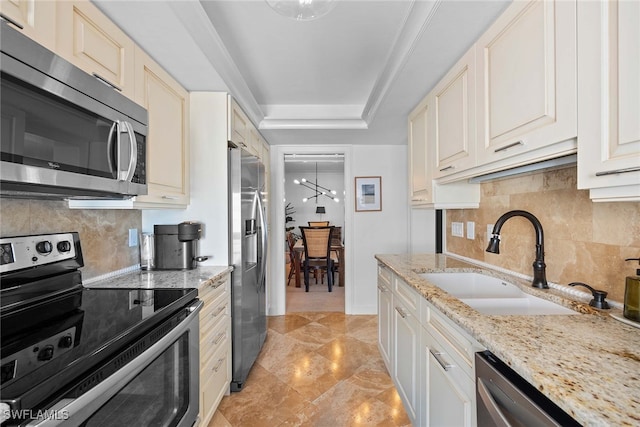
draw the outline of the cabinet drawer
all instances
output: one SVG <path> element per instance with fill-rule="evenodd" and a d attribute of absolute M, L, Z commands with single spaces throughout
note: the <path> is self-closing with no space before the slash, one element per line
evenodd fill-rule
<path fill-rule="evenodd" d="M 416 291 L 403 281 L 396 277 L 394 281 L 394 296 L 398 298 L 402 303 L 408 309 L 411 314 L 417 317 L 418 315 L 421 296 Z"/>
<path fill-rule="evenodd" d="M 216 300 L 216 303 L 204 308 L 200 314 L 200 336 L 203 337 L 210 332 L 225 319 L 230 318 L 230 310 L 228 298 L 224 297 L 219 300 Z"/>
<path fill-rule="evenodd" d="M 385 285 L 390 289 L 391 289 L 391 285 L 393 273 L 385 266 L 381 264 L 378 264 L 378 283 L 381 284 L 381 283 Z"/>
<path fill-rule="evenodd" d="M 210 359 L 200 372 L 200 388 L 201 398 L 200 400 L 202 419 L 207 420 L 214 412 L 223 396 L 228 392 L 230 380 L 230 365 L 229 352 L 227 348 L 220 348 Z"/>
<path fill-rule="evenodd" d="M 441 351 L 451 357 L 460 368 L 468 375 L 473 377 L 474 373 L 474 353 L 483 349 L 474 339 L 470 337 L 449 319 L 432 309 L 429 309 L 427 330 L 436 340 L 442 348 Z"/>
<path fill-rule="evenodd" d="M 205 302 L 205 305 L 209 301 L 215 300 L 218 296 L 227 291 L 228 275 L 226 275 L 216 280 L 210 280 L 204 284 L 200 286 L 198 290 L 199 298 Z"/>
<path fill-rule="evenodd" d="M 221 348 L 227 348 L 230 340 L 229 333 L 230 329 L 228 320 L 220 323 L 210 330 L 210 332 L 205 335 L 201 335 L 200 342 L 201 370 L 205 370 L 210 363 L 213 356 Z"/>

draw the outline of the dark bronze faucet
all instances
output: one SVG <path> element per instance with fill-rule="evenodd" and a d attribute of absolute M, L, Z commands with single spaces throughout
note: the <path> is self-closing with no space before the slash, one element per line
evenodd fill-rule
<path fill-rule="evenodd" d="M 499 254 L 500 232 L 502 225 L 510 218 L 516 216 L 521 216 L 526 218 L 532 223 L 536 233 L 536 257 L 533 266 L 533 276 L 532 287 L 547 289 L 549 288 L 546 278 L 546 265 L 544 261 L 544 246 L 543 229 L 541 224 L 537 218 L 532 214 L 526 211 L 520 210 L 513 210 L 502 215 L 496 222 L 493 229 L 489 244 L 486 251 L 492 253 Z"/>

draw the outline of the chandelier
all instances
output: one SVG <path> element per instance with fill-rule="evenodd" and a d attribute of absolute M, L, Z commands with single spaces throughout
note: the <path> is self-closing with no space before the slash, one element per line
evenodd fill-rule
<path fill-rule="evenodd" d="M 312 190 L 316 193 L 312 196 L 303 198 L 302 201 L 305 203 L 312 199 L 316 199 L 316 204 L 319 197 L 324 196 L 331 199 L 336 202 L 340 200 L 336 197 L 337 193 L 336 191 L 325 187 L 318 184 L 318 180 L 317 176 L 318 172 L 318 165 L 316 161 L 315 170 L 315 182 L 307 180 L 306 178 L 294 179 L 294 184 L 303 186 Z"/>
<path fill-rule="evenodd" d="M 335 6 L 337 0 L 266 0 L 266 3 L 274 10 L 282 16 L 299 21 L 308 21 L 317 19 L 329 13 Z"/>

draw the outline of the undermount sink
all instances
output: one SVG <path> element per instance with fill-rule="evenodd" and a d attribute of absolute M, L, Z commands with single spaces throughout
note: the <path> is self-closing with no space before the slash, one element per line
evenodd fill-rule
<path fill-rule="evenodd" d="M 481 313 L 491 315 L 554 315 L 558 314 L 565 315 L 577 314 L 577 312 L 555 303 L 526 293 L 517 286 L 498 278 L 478 273 L 424 273 L 419 275 L 439 288 L 450 294 Z"/>

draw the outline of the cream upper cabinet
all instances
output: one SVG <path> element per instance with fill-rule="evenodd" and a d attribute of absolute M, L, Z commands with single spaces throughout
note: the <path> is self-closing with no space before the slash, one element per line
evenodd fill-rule
<path fill-rule="evenodd" d="M 229 95 L 230 99 L 228 105 L 229 110 L 228 115 L 228 140 L 243 148 L 248 148 L 249 139 L 250 137 L 249 132 L 250 126 L 250 122 L 235 99 Z"/>
<path fill-rule="evenodd" d="M 147 173 L 148 195 L 137 197 L 136 202 L 161 207 L 184 207 L 189 204 L 189 93 L 145 53 L 142 49 L 136 48 L 136 65 L 135 100 L 148 110 L 149 124 L 146 148 L 147 154 Z"/>
<path fill-rule="evenodd" d="M 578 20 L 578 60 L 579 68 L 578 85 L 580 104 L 578 119 L 578 188 L 590 189 L 591 197 L 594 201 L 640 201 L 640 1 L 578 2 L 577 12 Z"/>
<path fill-rule="evenodd" d="M 17 29 L 30 38 L 52 51 L 56 52 L 56 3 L 49 0 L 0 0 L 0 14 Z"/>
<path fill-rule="evenodd" d="M 95 6 L 86 0 L 74 1 L 66 0 L 53 2 L 57 7 L 57 53 L 81 69 L 119 90 L 127 97 L 134 99 L 134 42 Z"/>
<path fill-rule="evenodd" d="M 557 0 L 515 1 L 476 42 L 477 70 L 477 124 L 478 164 L 482 165 L 524 153 L 532 153 L 519 161 L 523 164 L 539 159 L 554 157 L 565 151 L 575 153 L 575 138 L 577 133 L 576 68 L 576 1 Z M 538 150 L 561 142 L 566 143 L 552 149 Z"/>
<path fill-rule="evenodd" d="M 435 117 L 433 123 L 435 127 L 434 142 L 436 151 L 435 158 L 436 163 L 433 174 L 434 178 L 443 176 L 473 167 L 476 163 L 475 102 L 475 49 L 471 48 L 437 85 L 432 92 Z"/>
<path fill-rule="evenodd" d="M 429 142 L 428 139 L 428 116 L 431 106 L 430 99 L 428 97 L 416 107 L 410 115 L 408 121 L 408 135 L 409 175 L 411 204 L 416 205 L 425 204 L 432 201 L 432 180 L 428 166 L 428 158 L 427 151 Z"/>

